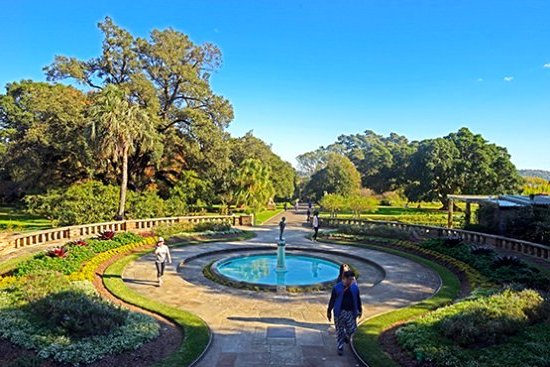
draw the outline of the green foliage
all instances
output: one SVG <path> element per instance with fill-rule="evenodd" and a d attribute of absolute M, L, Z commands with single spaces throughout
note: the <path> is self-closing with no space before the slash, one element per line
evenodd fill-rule
<path fill-rule="evenodd" d="M 53 257 L 47 256 L 45 252 L 38 253 L 28 260 L 18 264 L 16 269 L 12 271 L 14 276 L 20 277 L 39 273 L 45 271 L 52 271 L 67 275 L 75 273 L 79 271 L 83 263 L 91 259 L 98 254 L 104 252 L 111 250 L 130 243 L 140 242 L 141 237 L 130 233 L 117 234 L 112 240 L 102 240 L 94 239 L 87 241 L 87 246 L 71 245 L 71 244 L 64 246 L 68 254 L 64 257 Z"/>
<path fill-rule="evenodd" d="M 290 163 L 284 161 L 277 155 L 273 152 L 271 146 L 254 136 L 249 132 L 243 136 L 244 137 L 232 139 L 231 144 L 231 158 L 235 166 L 239 166 L 245 159 L 257 159 L 270 167 L 270 178 L 274 191 L 274 197 L 277 199 L 290 199 L 294 193 L 295 186 L 296 172 Z"/>
<path fill-rule="evenodd" d="M 524 181 L 522 195 L 550 195 L 550 181 L 546 179 L 538 177 L 524 177 Z"/>
<path fill-rule="evenodd" d="M 90 283 L 68 283 L 54 273 L 44 273 L 24 279 L 5 290 L 0 290 L 0 336 L 23 348 L 36 350 L 40 358 L 52 358 L 57 362 L 77 365 L 81 363 L 90 363 L 107 355 L 137 348 L 146 342 L 158 336 L 160 327 L 150 316 L 130 313 L 100 299 Z"/>
<path fill-rule="evenodd" d="M 336 217 L 338 212 L 344 208 L 346 204 L 346 200 L 345 197 L 339 194 L 334 194 L 330 193 L 324 195 L 321 199 L 319 203 L 323 209 L 329 211 L 331 217 Z"/>
<path fill-rule="evenodd" d="M 0 147 L 5 152 L 0 155 L 0 194 L 4 199 L 13 200 L 19 198 L 22 194 L 39 192 L 48 188 L 65 186 L 88 176 L 88 166 L 92 163 L 91 150 L 85 136 L 86 121 L 83 113 L 89 99 L 84 93 L 70 86 L 27 81 L 8 83 L 5 95 L 0 95 L 0 139 L 3 143 Z"/>
<path fill-rule="evenodd" d="M 88 181 L 81 183 L 76 183 L 70 186 L 66 190 L 60 189 L 51 189 L 47 193 L 40 195 L 32 195 L 26 196 L 25 201 L 28 207 L 30 213 L 46 217 L 54 221 L 60 225 L 69 225 L 110 221 L 115 217 L 118 202 L 119 190 L 116 186 L 104 185 L 97 181 Z"/>
<path fill-rule="evenodd" d="M 347 208 L 353 212 L 355 217 L 360 218 L 362 213 L 373 211 L 377 207 L 378 201 L 375 197 L 372 196 L 367 192 L 356 193 L 345 198 Z"/>
<path fill-rule="evenodd" d="M 67 290 L 48 294 L 43 298 L 27 305 L 30 314 L 37 315 L 44 317 L 40 322 L 42 326 L 52 330 L 57 330 L 71 338 L 79 338 L 88 337 L 96 335 L 105 335 L 122 326 L 126 320 L 128 315 L 127 311 L 117 308 L 105 302 L 97 295 L 90 295 L 81 291 L 73 290 Z"/>
<path fill-rule="evenodd" d="M 490 205 L 481 205 L 476 214 L 479 225 L 474 228 L 480 231 L 497 234 L 521 239 L 537 243 L 550 244 L 550 209 L 542 207 L 522 207 L 500 212 L 497 206 Z"/>
<path fill-rule="evenodd" d="M 439 200 L 445 207 L 448 203 L 447 194 L 493 194 L 514 193 L 519 187 L 521 180 L 505 148 L 489 143 L 480 135 L 474 134 L 466 128 L 462 128 L 457 132 L 440 138 L 424 140 L 420 142 L 410 142 L 404 137 L 393 133 L 386 137 L 367 131 L 363 134 L 347 135 L 340 136 L 335 144 L 297 157 L 302 171 L 311 176 L 311 180 L 306 186 L 306 194 L 315 193 L 319 199 L 325 190 L 330 193 L 338 192 L 329 184 L 323 185 L 328 175 L 321 173 L 330 159 L 331 154 L 345 155 L 360 173 L 362 185 L 371 189 L 380 194 L 388 191 L 403 190 L 410 201 Z"/>
<path fill-rule="evenodd" d="M 518 259 L 511 261 L 498 261 L 499 257 L 493 252 L 481 252 L 475 251 L 476 247 L 471 246 L 463 243 L 457 246 L 452 247 L 445 245 L 444 241 L 437 239 L 423 241 L 418 245 L 426 249 L 450 256 L 470 265 L 486 277 L 496 284 L 519 284 L 523 286 L 549 291 L 550 289 L 550 278 L 538 269 Z"/>
<path fill-rule="evenodd" d="M 156 191 L 150 190 L 138 193 L 130 191 L 128 197 L 128 208 L 126 212 L 126 216 L 133 219 L 142 218 L 151 218 L 167 216 L 169 212 L 167 206 L 168 202 L 159 197 Z"/>
<path fill-rule="evenodd" d="M 326 194 L 337 194 L 345 196 L 349 195 L 360 189 L 361 183 L 361 178 L 359 173 L 353 163 L 344 155 L 336 153 L 329 153 L 326 160 L 326 165 L 321 169 L 312 175 L 304 190 L 306 195 L 320 200 Z"/>
<path fill-rule="evenodd" d="M 266 165 L 257 159 L 246 159 L 241 164 L 235 175 L 236 199 L 236 203 L 250 209 L 253 212 L 257 212 L 265 208 L 270 198 L 273 198 L 274 190 L 272 183 L 270 179 L 271 171 L 270 167 Z"/>
<path fill-rule="evenodd" d="M 360 225 L 343 225 L 338 227 L 338 232 L 341 233 L 350 235 L 367 236 L 389 238 L 394 238 L 399 239 L 406 240 L 410 239 L 410 233 L 406 231 L 402 230 L 398 228 L 390 227 L 384 225 L 366 224 Z"/>
<path fill-rule="evenodd" d="M 480 295 L 437 310 L 411 322 L 397 331 L 398 342 L 415 355 L 418 360 L 436 365 L 455 366 L 489 366 L 514 365 L 545 366 L 549 360 L 539 357 L 545 355 L 544 350 L 550 351 L 547 342 L 550 335 L 547 322 L 550 315 L 548 302 L 537 292 L 530 290 L 517 291 L 505 290 L 496 294 Z M 539 325 L 530 326 L 538 321 Z"/>

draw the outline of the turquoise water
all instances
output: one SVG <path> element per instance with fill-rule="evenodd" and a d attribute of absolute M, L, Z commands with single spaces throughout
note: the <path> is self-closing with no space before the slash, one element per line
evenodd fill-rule
<path fill-rule="evenodd" d="M 325 282 L 334 280 L 337 278 L 339 270 L 339 264 L 326 260 L 314 257 L 286 254 L 286 272 L 276 272 L 277 258 L 276 254 L 266 254 L 264 255 L 253 255 L 233 258 L 220 262 L 217 266 L 217 270 L 225 276 L 234 280 L 263 285 L 280 285 L 299 286 Z"/>

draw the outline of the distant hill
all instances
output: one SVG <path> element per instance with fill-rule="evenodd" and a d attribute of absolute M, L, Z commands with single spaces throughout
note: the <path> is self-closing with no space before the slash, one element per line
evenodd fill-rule
<path fill-rule="evenodd" d="M 524 177 L 539 177 L 550 181 L 550 171 L 544 170 L 524 169 L 522 170 L 518 170 L 519 174 Z"/>

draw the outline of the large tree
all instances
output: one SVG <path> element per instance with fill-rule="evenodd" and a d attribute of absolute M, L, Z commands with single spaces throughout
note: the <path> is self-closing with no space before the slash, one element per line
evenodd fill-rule
<path fill-rule="evenodd" d="M 231 158 L 234 165 L 239 166 L 245 159 L 257 159 L 269 166 L 271 171 L 270 180 L 275 191 L 275 198 L 280 199 L 290 199 L 294 193 L 295 188 L 296 172 L 290 163 L 283 160 L 273 152 L 271 147 L 263 141 L 252 134 L 252 132 L 248 132 L 243 137 L 232 139 L 231 144 Z"/>
<path fill-rule="evenodd" d="M 86 125 L 85 110 L 90 101 L 85 94 L 75 88 L 58 84 L 54 85 L 40 82 L 23 81 L 8 84 L 4 95 L 0 95 L 0 140 L 4 154 L 0 155 L 0 183 L 2 195 L 6 197 L 18 197 L 28 193 L 40 192 L 52 187 L 66 186 L 91 175 L 93 170 L 90 147 L 85 133 Z"/>
<path fill-rule="evenodd" d="M 144 152 L 154 149 L 155 143 L 158 139 L 158 134 L 154 126 L 155 118 L 149 115 L 146 110 L 128 101 L 127 96 L 121 88 L 112 84 L 107 86 L 100 92 L 94 95 L 93 103 L 89 109 L 89 114 L 91 129 L 91 139 L 95 144 L 97 157 L 104 160 L 109 165 L 115 165 L 120 167 L 120 194 L 117 215 L 118 219 L 124 219 L 125 206 L 128 181 L 128 163 L 129 157 L 138 147 Z"/>
<path fill-rule="evenodd" d="M 233 110 L 229 101 L 213 92 L 210 85 L 210 77 L 221 65 L 221 53 L 215 45 L 208 43 L 197 45 L 186 35 L 173 29 L 153 30 L 148 39 L 136 37 L 117 25 L 108 17 L 98 25 L 104 35 L 101 55 L 86 61 L 64 56 L 56 56 L 54 63 L 45 68 L 49 80 L 72 79 L 93 90 L 100 90 L 111 84 L 118 85 L 125 91 L 129 100 L 147 111 L 148 115 L 156 115 L 155 128 L 163 137 L 164 149 L 159 165 L 155 164 L 158 158 L 149 150 L 137 145 L 128 164 L 132 185 L 139 189 L 153 183 L 161 189 L 171 187 L 177 182 L 182 170 L 195 170 L 201 178 L 211 182 L 213 188 L 218 187 L 231 166 L 227 146 L 229 135 L 224 131 L 233 117 Z"/>
<path fill-rule="evenodd" d="M 326 193 L 347 196 L 359 190 L 361 186 L 361 178 L 359 173 L 352 162 L 346 156 L 332 152 L 327 155 L 327 162 L 324 168 L 323 168 L 312 175 L 304 190 L 306 195 L 314 197 L 318 200 L 322 198 Z"/>
<path fill-rule="evenodd" d="M 452 133 L 442 138 L 423 140 L 412 157 L 408 174 L 410 182 L 406 190 L 407 197 L 412 200 L 440 200 L 444 208 L 448 207 L 448 194 L 500 194 L 517 192 L 522 181 L 505 148 L 489 143 L 480 135 L 474 134 L 466 128 L 462 128 L 456 133 Z"/>

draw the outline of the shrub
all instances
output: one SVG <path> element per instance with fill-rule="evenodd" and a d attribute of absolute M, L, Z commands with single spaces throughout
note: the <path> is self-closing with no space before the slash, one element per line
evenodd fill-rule
<path fill-rule="evenodd" d="M 123 325 L 127 317 L 128 312 L 112 305 L 104 301 L 96 294 L 87 294 L 80 290 L 71 290 L 73 289 L 49 294 L 45 297 L 34 302 L 28 304 L 28 311 L 39 318 L 42 325 L 52 330 L 56 330 L 72 338 L 79 338 L 96 335 L 104 335 L 109 333 L 114 329 Z"/>
<path fill-rule="evenodd" d="M 107 231 L 101 232 L 98 236 L 97 238 L 100 240 L 112 240 L 114 237 L 116 233 L 114 231 L 108 230 Z"/>
<path fill-rule="evenodd" d="M 489 366 L 514 365 L 545 366 L 544 358 L 540 358 L 548 348 L 549 333 L 546 324 L 550 315 L 548 311 L 548 300 L 544 300 L 541 294 L 532 290 L 514 291 L 508 289 L 494 294 L 477 296 L 434 311 L 403 326 L 397 332 L 398 343 L 407 350 L 413 353 L 417 360 L 436 366 Z"/>
<path fill-rule="evenodd" d="M 538 293 L 532 290 L 525 290 L 517 293 L 506 289 L 504 292 L 485 298 L 481 298 L 460 303 L 458 312 L 442 319 L 438 326 L 441 334 L 462 346 L 470 346 L 474 344 L 487 345 L 494 344 L 504 337 L 515 333 L 528 324 L 538 321 L 544 316 L 543 297 Z"/>
<path fill-rule="evenodd" d="M 67 225 L 102 222 L 111 220 L 115 217 L 119 198 L 119 188 L 111 185 L 105 185 L 98 181 L 88 181 L 81 183 L 76 183 L 70 186 L 66 189 L 52 189 L 41 195 L 29 195 L 25 197 L 25 201 L 28 207 L 30 213 L 42 216 L 52 220 L 61 225 Z"/>
<path fill-rule="evenodd" d="M 65 258 L 63 257 L 67 256 L 67 252 L 66 248 L 62 247 L 58 247 L 47 251 L 46 254 L 47 256 L 52 257 Z"/>
<path fill-rule="evenodd" d="M 232 228 L 231 224 L 227 223 L 204 222 L 197 224 L 193 229 L 194 232 L 204 232 L 208 231 L 219 232 L 224 232 L 228 231 Z"/>
<path fill-rule="evenodd" d="M 452 236 L 444 239 L 445 246 L 446 245 L 450 247 L 455 247 L 460 245 L 463 243 L 463 239 L 461 237 L 457 236 Z"/>
<path fill-rule="evenodd" d="M 475 255 L 479 255 L 492 256 L 496 253 L 495 252 L 491 247 L 481 246 L 472 246 L 470 250 L 471 253 Z"/>
<path fill-rule="evenodd" d="M 514 256 L 497 256 L 493 261 L 491 265 L 493 269 L 505 266 L 518 267 L 524 267 L 525 265 L 520 259 Z"/>
<path fill-rule="evenodd" d="M 405 240 L 410 238 L 410 234 L 406 231 L 402 230 L 398 228 L 382 225 L 370 224 L 366 224 L 362 225 L 343 225 L 338 227 L 338 232 L 351 235 L 368 236 L 401 239 Z"/>

